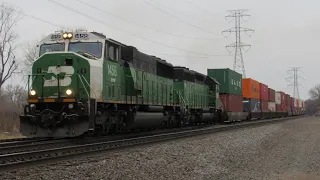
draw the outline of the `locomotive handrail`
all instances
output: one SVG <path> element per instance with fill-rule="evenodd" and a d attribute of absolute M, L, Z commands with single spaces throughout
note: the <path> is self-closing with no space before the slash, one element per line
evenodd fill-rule
<path fill-rule="evenodd" d="M 178 90 L 176 90 L 177 95 L 178 93 L 179 101 L 181 98 L 182 102 L 182 105 L 185 110 L 186 108 L 186 103 L 184 99 L 181 95 L 180 91 Z"/>
<path fill-rule="evenodd" d="M 93 89 L 88 82 L 84 76 L 83 74 L 82 76 L 83 78 L 85 82 L 86 82 L 90 89 L 93 93 L 94 94 L 96 99 L 97 99 L 97 95 L 96 94 L 93 90 Z M 79 74 L 78 73 L 78 75 L 79 75 Z"/>
<path fill-rule="evenodd" d="M 88 96 L 88 99 L 90 99 L 90 96 L 84 84 L 80 75 L 79 73 L 78 76 L 80 80 L 80 81 L 82 84 Z"/>

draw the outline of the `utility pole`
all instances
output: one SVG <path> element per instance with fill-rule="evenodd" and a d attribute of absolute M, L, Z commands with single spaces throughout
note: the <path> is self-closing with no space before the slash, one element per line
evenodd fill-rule
<path fill-rule="evenodd" d="M 291 68 L 286 72 L 289 74 L 291 74 L 291 76 L 287 77 L 286 80 L 292 82 L 287 86 L 289 87 L 293 87 L 293 97 L 297 99 L 300 99 L 299 92 L 299 86 L 302 86 L 300 85 L 298 80 L 302 78 L 303 80 L 303 78 L 298 75 L 299 70 L 300 71 L 303 72 L 299 69 L 301 69 L 301 67 L 293 67 Z"/>
<path fill-rule="evenodd" d="M 233 70 L 238 72 L 241 73 L 244 78 L 246 77 L 245 68 L 243 59 L 242 50 L 248 51 L 251 47 L 251 45 L 243 43 L 241 40 L 241 32 L 245 32 L 250 38 L 254 30 L 242 27 L 241 26 L 241 22 L 243 19 L 246 23 L 245 17 L 249 17 L 251 16 L 245 13 L 249 10 L 244 9 L 240 9 L 238 10 L 229 10 L 227 11 L 231 14 L 227 16 L 225 16 L 225 18 L 229 23 L 233 21 L 234 19 L 235 23 L 235 27 L 222 31 L 223 35 L 225 33 L 230 33 L 225 37 L 227 38 L 231 33 L 235 33 L 236 41 L 236 42 L 226 46 L 226 48 L 229 52 L 230 54 L 235 48 L 234 61 L 233 66 Z M 230 20 L 227 19 L 232 19 Z"/>

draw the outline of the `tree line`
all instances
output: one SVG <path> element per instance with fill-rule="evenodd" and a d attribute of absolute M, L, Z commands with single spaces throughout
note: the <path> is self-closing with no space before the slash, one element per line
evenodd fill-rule
<path fill-rule="evenodd" d="M 18 23 L 23 17 L 20 11 L 17 10 L 12 7 L 2 3 L 0 6 L 0 104 L 0 113 L 7 112 L 20 112 L 22 109 L 24 103 L 26 103 L 27 95 L 26 84 L 20 85 L 19 84 L 15 85 L 8 84 L 8 81 L 14 74 L 18 76 L 25 77 L 30 71 L 32 63 L 38 56 L 36 45 L 36 43 L 27 43 L 21 46 L 18 42 L 19 35 L 15 31 Z M 18 48 L 23 48 L 24 52 L 24 56 L 18 58 L 16 54 Z M 24 77 L 23 80 L 27 80 Z"/>
<path fill-rule="evenodd" d="M 320 107 L 320 84 L 315 85 L 313 88 L 312 87 L 309 91 L 310 99 L 309 99 L 305 102 L 306 106 L 306 113 L 311 114 L 319 113 Z"/>

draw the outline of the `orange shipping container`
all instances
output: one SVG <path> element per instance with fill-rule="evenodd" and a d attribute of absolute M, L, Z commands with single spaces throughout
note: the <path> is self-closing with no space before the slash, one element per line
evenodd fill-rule
<path fill-rule="evenodd" d="M 246 98 L 260 99 L 260 84 L 259 82 L 254 80 L 250 78 L 246 78 L 242 80 L 242 85 L 243 97 Z"/>

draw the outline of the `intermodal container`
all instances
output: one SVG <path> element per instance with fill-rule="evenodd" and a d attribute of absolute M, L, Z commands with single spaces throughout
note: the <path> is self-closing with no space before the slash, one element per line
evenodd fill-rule
<path fill-rule="evenodd" d="M 268 110 L 272 112 L 275 112 L 276 110 L 276 106 L 275 102 L 268 102 Z"/>
<path fill-rule="evenodd" d="M 290 97 L 290 107 L 293 112 L 294 110 L 294 98 L 292 97 Z"/>
<path fill-rule="evenodd" d="M 268 86 L 262 83 L 260 83 L 260 98 L 261 100 L 265 100 L 268 101 L 269 99 L 269 97 Z"/>
<path fill-rule="evenodd" d="M 288 105 L 282 104 L 281 105 L 281 109 L 283 112 L 287 112 L 288 111 L 287 106 Z"/>
<path fill-rule="evenodd" d="M 253 99 L 260 99 L 260 86 L 259 82 L 254 80 L 250 78 L 244 78 L 246 79 L 242 79 L 242 86 L 243 96 L 244 98 Z"/>
<path fill-rule="evenodd" d="M 275 90 L 271 88 L 268 88 L 268 95 L 269 99 L 268 97 L 269 102 L 275 102 Z"/>
<path fill-rule="evenodd" d="M 260 103 L 260 99 L 254 99 L 244 98 L 243 101 L 243 111 L 245 112 L 249 112 L 249 111 L 253 112 L 257 112 L 261 111 Z"/>
<path fill-rule="evenodd" d="M 281 94 L 279 92 L 275 92 L 275 103 L 278 105 L 282 104 L 281 103 Z"/>
<path fill-rule="evenodd" d="M 302 101 L 300 100 L 298 100 L 298 104 L 299 102 L 298 107 L 301 108 L 302 108 Z"/>
<path fill-rule="evenodd" d="M 220 94 L 219 96 L 223 107 L 226 111 L 233 112 L 243 112 L 243 109 L 242 96 L 229 94 Z"/>
<path fill-rule="evenodd" d="M 285 104 L 290 107 L 291 98 L 289 94 L 285 94 L 286 99 L 285 97 L 286 101 L 286 103 Z"/>
<path fill-rule="evenodd" d="M 228 68 L 226 69 L 207 69 L 207 75 L 212 78 L 214 78 L 220 83 L 219 92 L 223 94 L 228 94 L 241 95 L 242 97 L 242 75 Z"/>
<path fill-rule="evenodd" d="M 290 105 L 287 106 L 287 111 L 290 112 L 292 112 L 292 108 L 294 108 Z"/>
<path fill-rule="evenodd" d="M 287 105 L 287 94 L 284 93 L 284 103 L 283 104 Z"/>
<path fill-rule="evenodd" d="M 276 112 L 282 112 L 282 109 L 281 104 L 276 104 Z"/>
<path fill-rule="evenodd" d="M 264 112 L 269 112 L 268 104 L 268 100 L 262 100 L 261 98 L 260 103 L 261 111 Z"/>
<path fill-rule="evenodd" d="M 280 91 L 279 92 L 281 96 L 281 104 L 285 104 L 286 102 L 286 97 L 284 92 Z"/>

